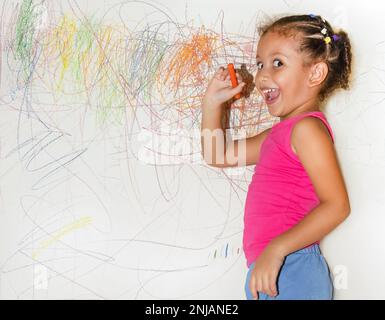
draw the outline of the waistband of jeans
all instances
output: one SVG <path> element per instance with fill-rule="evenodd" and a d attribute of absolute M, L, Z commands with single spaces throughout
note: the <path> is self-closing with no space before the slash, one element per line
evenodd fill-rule
<path fill-rule="evenodd" d="M 316 254 L 321 254 L 321 253 L 320 249 L 319 244 L 314 244 L 310 246 L 299 250 L 292 253 L 293 254 L 307 254 L 311 253 Z"/>

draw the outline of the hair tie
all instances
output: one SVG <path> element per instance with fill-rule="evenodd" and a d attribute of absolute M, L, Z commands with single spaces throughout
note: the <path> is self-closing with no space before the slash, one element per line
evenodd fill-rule
<path fill-rule="evenodd" d="M 331 42 L 331 38 L 328 36 L 324 38 L 324 42 L 327 44 L 329 44 Z"/>
<path fill-rule="evenodd" d="M 323 41 L 327 44 L 331 43 L 333 39 L 334 42 L 341 40 L 341 36 L 337 35 L 338 34 L 333 34 L 332 37 L 329 36 L 328 31 L 326 25 L 326 21 L 324 18 L 320 17 L 321 21 L 323 22 L 322 26 L 321 33 L 323 36 Z M 319 20 L 315 14 L 309 14 L 309 17 Z"/>

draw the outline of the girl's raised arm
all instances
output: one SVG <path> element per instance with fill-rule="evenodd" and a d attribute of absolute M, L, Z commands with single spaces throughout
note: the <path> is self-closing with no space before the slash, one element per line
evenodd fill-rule
<path fill-rule="evenodd" d="M 256 164 L 259 158 L 260 147 L 270 129 L 266 130 L 259 134 L 249 138 L 232 141 L 227 142 L 225 129 L 228 128 L 229 113 L 231 109 L 225 107 L 226 102 L 233 98 L 237 94 L 241 92 L 245 84 L 243 81 L 237 87 L 232 88 L 228 71 L 221 67 L 215 74 L 213 78 L 210 82 L 204 97 L 202 107 L 201 139 L 202 151 L 202 156 L 207 164 L 214 167 L 221 168 L 252 165 Z"/>

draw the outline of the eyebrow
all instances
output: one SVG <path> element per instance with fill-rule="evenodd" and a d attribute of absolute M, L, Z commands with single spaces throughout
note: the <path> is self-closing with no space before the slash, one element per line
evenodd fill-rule
<path fill-rule="evenodd" d="M 279 52 L 275 52 L 271 54 L 272 56 L 276 55 L 280 55 L 285 57 L 285 58 L 289 59 L 288 56 L 285 55 Z M 257 54 L 256 59 L 260 58 Z"/>

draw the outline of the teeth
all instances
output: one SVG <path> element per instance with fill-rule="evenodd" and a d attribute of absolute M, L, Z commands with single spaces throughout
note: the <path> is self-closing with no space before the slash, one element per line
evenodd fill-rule
<path fill-rule="evenodd" d="M 268 93 L 272 92 L 277 90 L 278 89 L 273 88 L 264 90 L 263 91 L 265 94 Z"/>

